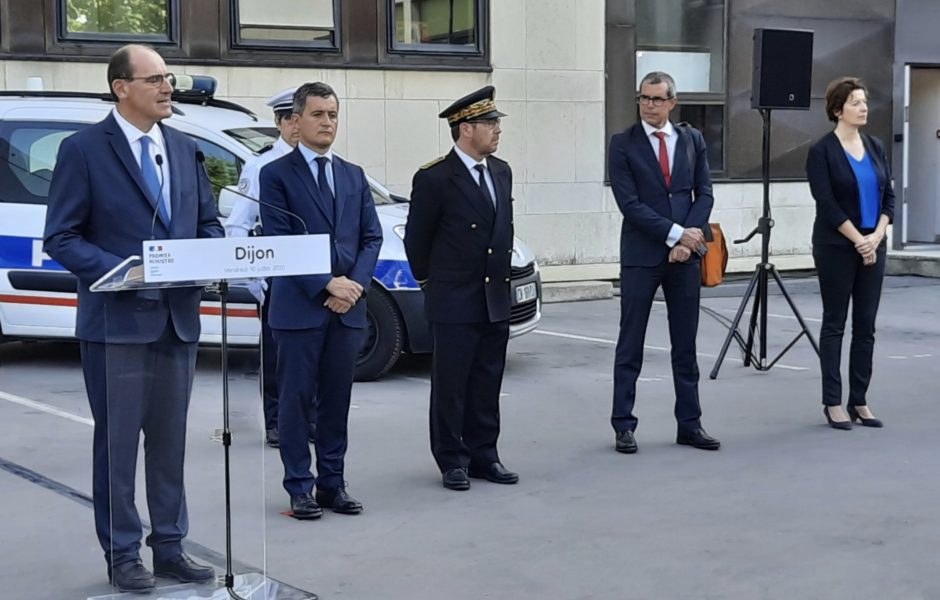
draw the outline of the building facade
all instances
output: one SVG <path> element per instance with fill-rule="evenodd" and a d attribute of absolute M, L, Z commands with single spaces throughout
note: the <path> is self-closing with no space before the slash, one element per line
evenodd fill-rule
<path fill-rule="evenodd" d="M 739 238 L 754 228 L 761 211 L 761 118 L 750 106 L 753 28 L 804 28 L 815 32 L 811 111 L 774 111 L 771 159 L 774 261 L 782 268 L 810 266 L 810 233 L 814 209 L 802 169 L 808 145 L 831 128 L 823 113 L 826 82 L 844 73 L 864 77 L 872 92 L 869 132 L 890 143 L 896 169 L 903 171 L 904 77 L 915 77 L 914 91 L 926 97 L 934 79 L 925 67 L 937 54 L 933 24 L 940 23 L 940 4 L 929 0 L 856 0 L 840 3 L 799 0 L 127 0 L 119 3 L 96 0 L 0 0 L 0 73 L 5 90 L 24 89 L 29 77 L 42 77 L 46 90 L 106 91 L 103 63 L 116 46 L 135 40 L 157 46 L 174 72 L 209 74 L 219 79 L 219 95 L 266 115 L 264 101 L 271 93 L 306 81 L 321 80 L 333 85 L 341 99 L 341 123 L 336 148 L 394 191 L 407 195 L 417 166 L 448 151 L 452 143 L 438 112 L 458 97 L 489 83 L 496 85 L 499 109 L 507 113 L 499 154 L 511 163 L 515 171 L 514 207 L 517 233 L 535 249 L 549 279 L 614 278 L 617 274 L 620 215 L 606 182 L 606 144 L 611 134 L 636 122 L 636 80 L 650 69 L 674 72 L 681 97 L 678 117 L 702 129 L 709 144 L 716 199 L 713 221 L 721 222 L 728 238 Z M 732 248 L 732 268 L 751 270 L 761 245 L 758 238 Z M 918 224 L 930 213 L 940 225 L 935 199 L 919 195 Z M 925 227 L 908 229 L 909 241 L 935 242 Z M 892 245 L 904 243 L 894 227 Z"/>

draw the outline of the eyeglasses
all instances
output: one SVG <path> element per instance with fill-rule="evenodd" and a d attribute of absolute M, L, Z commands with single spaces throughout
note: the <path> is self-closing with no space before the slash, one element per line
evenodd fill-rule
<path fill-rule="evenodd" d="M 121 79 L 129 81 L 140 80 L 149 85 L 155 87 L 162 87 L 164 80 L 172 87 L 176 87 L 177 79 L 174 73 L 166 73 L 164 74 L 156 74 L 148 76 L 134 77 L 122 77 Z"/>
<path fill-rule="evenodd" d="M 480 125 L 492 129 L 500 125 L 502 119 L 498 118 L 492 119 L 486 119 L 482 120 L 472 121 L 471 124 L 476 125 Z"/>
<path fill-rule="evenodd" d="M 670 100 L 674 97 L 660 97 L 656 96 L 638 95 L 638 103 L 641 105 L 647 105 L 651 104 L 655 107 L 660 107 Z"/>

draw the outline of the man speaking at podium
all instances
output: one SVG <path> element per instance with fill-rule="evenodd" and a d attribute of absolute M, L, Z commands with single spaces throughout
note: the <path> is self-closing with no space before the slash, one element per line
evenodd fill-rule
<path fill-rule="evenodd" d="M 141 254 L 143 240 L 222 237 L 207 176 L 197 156 L 196 146 L 187 136 L 159 123 L 172 114 L 170 101 L 175 79 L 157 52 L 145 46 L 127 45 L 114 52 L 106 74 L 116 107 L 108 117 L 63 141 L 51 183 L 45 230 L 45 251 L 78 278 L 77 336 L 80 340 L 84 378 L 95 424 L 93 444 L 93 497 L 97 535 L 104 550 L 110 582 L 122 591 L 144 592 L 155 586 L 154 578 L 140 560 L 141 521 L 134 503 L 136 466 L 140 432 L 144 432 L 147 500 L 152 528 L 146 542 L 153 550 L 154 574 L 190 583 L 214 580 L 214 569 L 196 564 L 183 553 L 181 543 L 188 531 L 183 471 L 187 413 L 200 332 L 199 311 L 201 288 L 90 293 L 89 286 L 130 256 Z"/>

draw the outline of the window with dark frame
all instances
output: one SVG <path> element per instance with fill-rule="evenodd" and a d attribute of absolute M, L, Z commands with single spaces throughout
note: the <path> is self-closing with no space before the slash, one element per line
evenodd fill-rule
<path fill-rule="evenodd" d="M 263 46 L 283 48 L 296 47 L 308 47 L 334 49 L 338 48 L 337 23 L 340 10 L 340 0 L 231 0 L 235 34 L 234 46 Z"/>
<path fill-rule="evenodd" d="M 637 91 L 642 78 L 651 71 L 665 71 L 675 78 L 679 103 L 673 114 L 674 120 L 687 122 L 702 132 L 708 146 L 708 156 L 710 171 L 724 172 L 725 68 L 726 0 L 636 0 L 636 25 L 635 72 Z"/>
<path fill-rule="evenodd" d="M 137 42 L 157 46 L 166 60 L 194 65 L 405 69 L 486 72 L 491 71 L 488 23 L 490 0 L 0 0 L 0 12 L 17 26 L 6 25 L 0 59 L 33 60 L 60 57 L 66 61 L 100 61 L 122 44 Z"/>
<path fill-rule="evenodd" d="M 724 159 L 724 142 L 723 131 L 725 106 L 720 104 L 714 105 L 690 103 L 683 102 L 681 95 L 679 103 L 673 113 L 676 122 L 685 122 L 702 132 L 707 148 L 707 155 L 710 171 L 721 172 L 725 170 Z"/>
<path fill-rule="evenodd" d="M 480 27 L 482 2 L 478 0 L 387 0 L 390 35 L 389 44 L 391 52 L 476 53 L 481 52 L 480 37 Z"/>
<path fill-rule="evenodd" d="M 174 14 L 178 0 L 58 0 L 58 33 L 60 38 L 66 40 L 96 40 L 122 42 L 129 41 L 146 41 L 153 42 L 175 40 Z"/>

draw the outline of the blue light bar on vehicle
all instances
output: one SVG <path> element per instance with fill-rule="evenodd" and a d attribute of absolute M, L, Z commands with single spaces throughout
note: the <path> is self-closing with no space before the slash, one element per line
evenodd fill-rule
<path fill-rule="evenodd" d="M 176 76 L 176 83 L 173 94 L 177 98 L 212 98 L 217 88 L 217 81 L 214 77 L 202 75 L 190 75 L 182 74 Z"/>

